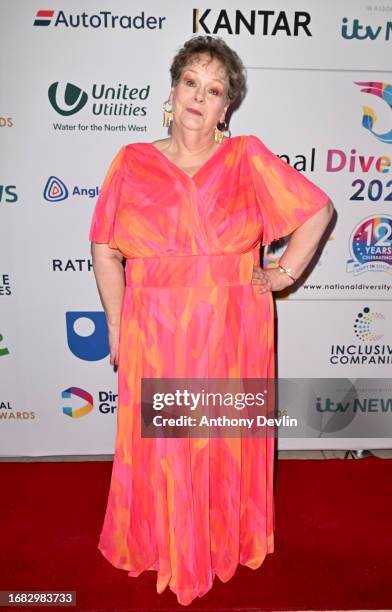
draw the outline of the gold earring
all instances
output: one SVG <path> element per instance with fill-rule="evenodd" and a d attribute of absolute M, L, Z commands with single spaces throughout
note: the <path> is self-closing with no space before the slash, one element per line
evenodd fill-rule
<path fill-rule="evenodd" d="M 171 108 L 166 108 L 169 103 L 168 99 L 163 105 L 163 112 L 164 110 L 163 117 L 163 127 L 167 127 L 166 128 L 170 127 L 171 121 L 172 123 L 173 115 L 172 106 L 169 107 Z"/>
<path fill-rule="evenodd" d="M 214 141 L 219 144 L 223 143 L 224 136 L 227 129 L 227 123 L 224 121 L 218 124 L 219 126 L 224 125 L 223 130 L 219 129 L 217 125 L 214 130 Z"/>

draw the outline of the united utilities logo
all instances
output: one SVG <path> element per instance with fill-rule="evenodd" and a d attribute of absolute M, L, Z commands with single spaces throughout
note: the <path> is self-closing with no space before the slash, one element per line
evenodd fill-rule
<path fill-rule="evenodd" d="M 65 183 L 59 178 L 55 176 L 50 176 L 45 186 L 43 195 L 44 199 L 50 202 L 57 202 L 65 200 L 69 197 L 69 191 Z M 99 186 L 88 188 L 84 187 L 74 186 L 71 191 L 71 196 L 86 196 L 93 199 L 99 195 Z"/>
<path fill-rule="evenodd" d="M 79 88 L 79 87 L 70 83 L 66 83 L 65 87 L 57 82 L 55 82 L 50 85 L 48 92 L 49 100 L 54 109 L 61 115 L 66 116 L 72 115 L 78 112 L 86 105 L 88 98 L 87 93 Z"/>
<path fill-rule="evenodd" d="M 97 84 L 93 84 L 89 95 L 77 85 L 68 82 L 64 84 L 57 81 L 50 85 L 48 91 L 49 102 L 56 112 L 63 116 L 68 116 L 76 114 L 84 108 L 90 98 L 92 102 L 91 112 L 96 116 L 125 116 L 144 117 L 147 113 L 147 107 L 140 104 L 149 98 L 150 90 L 150 84 L 143 87 L 133 87 L 123 83 L 119 83 L 113 86 L 109 86 L 104 83 Z"/>
<path fill-rule="evenodd" d="M 49 26 L 51 22 L 51 20 L 54 14 L 54 10 L 40 10 L 36 12 L 36 17 L 34 21 L 34 26 Z"/>
<path fill-rule="evenodd" d="M 33 25 L 43 27 L 51 25 L 55 27 L 105 29 L 148 30 L 163 29 L 163 25 L 166 20 L 166 17 L 150 15 L 142 11 L 136 15 L 116 15 L 109 11 L 100 11 L 94 14 L 88 14 L 84 12 L 80 14 L 67 14 L 61 10 L 56 13 L 52 10 L 38 10 Z"/>

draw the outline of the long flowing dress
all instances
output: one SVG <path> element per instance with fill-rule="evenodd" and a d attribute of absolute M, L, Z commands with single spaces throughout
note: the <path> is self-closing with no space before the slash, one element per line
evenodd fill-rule
<path fill-rule="evenodd" d="M 88 238 L 120 250 L 126 259 L 125 276 L 126 285 L 121 312 L 118 381 L 119 389 L 115 453 L 107 507 L 98 547 L 109 563 L 135 577 L 148 569 L 157 571 L 157 590 L 160 594 L 168 585 L 182 605 L 187 605 L 211 589 L 215 575 L 225 582 L 233 576 L 239 563 L 255 570 L 274 549 L 273 438 L 141 438 L 140 378 L 270 378 L 274 376 L 273 302 L 271 293 L 261 294 L 251 282 L 253 263 L 259 264 L 259 247 L 290 233 L 327 203 L 329 196 L 300 173 L 276 156 L 255 135 L 227 138 L 192 178 L 149 142 L 124 145 L 112 161 L 96 204 Z"/>

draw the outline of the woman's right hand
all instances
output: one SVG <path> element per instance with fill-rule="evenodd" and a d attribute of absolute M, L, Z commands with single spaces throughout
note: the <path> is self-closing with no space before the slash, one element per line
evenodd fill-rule
<path fill-rule="evenodd" d="M 119 336 L 120 326 L 118 325 L 108 324 L 108 332 L 110 355 L 110 364 L 116 369 L 118 366 L 118 358 Z"/>

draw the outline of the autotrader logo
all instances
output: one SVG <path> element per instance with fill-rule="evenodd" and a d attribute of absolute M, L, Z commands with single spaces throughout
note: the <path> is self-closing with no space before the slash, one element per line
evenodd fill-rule
<path fill-rule="evenodd" d="M 71 83 L 66 83 L 65 87 L 63 86 L 59 86 L 59 82 L 55 82 L 50 85 L 48 92 L 49 100 L 52 106 L 60 115 L 69 116 L 77 113 L 86 105 L 88 98 L 87 93 L 77 86 Z"/>
<path fill-rule="evenodd" d="M 36 18 L 33 25 L 36 26 L 48 26 L 51 22 L 54 12 L 53 10 L 38 10 L 36 14 Z"/>
<path fill-rule="evenodd" d="M 76 387 L 70 387 L 62 392 L 62 399 L 68 399 L 74 396 L 83 399 L 86 403 L 81 406 L 77 408 L 70 406 L 63 406 L 63 413 L 68 416 L 74 418 L 79 418 L 84 416 L 91 412 L 93 408 L 93 398 L 91 394 L 84 390 L 80 388 Z"/>
<path fill-rule="evenodd" d="M 61 181 L 58 177 L 50 176 L 45 186 L 44 191 L 44 196 L 45 200 L 52 202 L 56 202 L 64 200 L 68 197 L 69 193 L 67 188 L 63 181 Z"/>
<path fill-rule="evenodd" d="M 85 12 L 81 13 L 67 13 L 62 10 L 55 11 L 46 9 L 44 10 L 38 10 L 33 25 L 36 26 L 46 26 L 70 28 L 76 29 L 77 28 L 105 29 L 140 30 L 162 30 L 167 17 L 164 16 L 149 15 L 145 10 L 133 15 L 123 14 L 114 14 L 109 10 L 105 10 L 90 14 Z"/>

